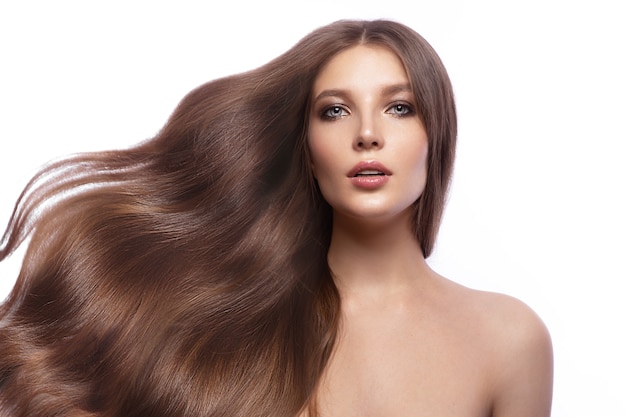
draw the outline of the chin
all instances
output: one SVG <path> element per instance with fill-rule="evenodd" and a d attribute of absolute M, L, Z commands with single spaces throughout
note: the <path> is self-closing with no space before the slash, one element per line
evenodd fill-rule
<path fill-rule="evenodd" d="M 401 208 L 395 207 L 391 208 L 387 207 L 377 207 L 363 208 L 356 210 L 334 210 L 334 219 L 341 221 L 341 219 L 373 224 L 383 222 L 387 223 L 394 220 L 401 221 L 405 221 L 412 218 L 413 205 L 410 206 Z"/>

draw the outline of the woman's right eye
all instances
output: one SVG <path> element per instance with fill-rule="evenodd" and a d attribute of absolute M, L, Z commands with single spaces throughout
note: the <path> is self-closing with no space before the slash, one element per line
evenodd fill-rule
<path fill-rule="evenodd" d="M 336 105 L 335 105 L 324 108 L 321 115 L 323 119 L 330 120 L 334 120 L 345 116 L 349 114 L 347 110 L 344 107 Z"/>

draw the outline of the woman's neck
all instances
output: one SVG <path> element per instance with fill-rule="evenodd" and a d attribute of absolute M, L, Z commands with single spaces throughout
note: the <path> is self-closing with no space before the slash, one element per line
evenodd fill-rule
<path fill-rule="evenodd" d="M 335 215 L 331 242 L 328 255 L 328 261 L 336 283 L 342 297 L 353 296 L 371 298 L 384 297 L 404 290 L 409 286 L 414 289 L 417 280 L 430 272 L 412 227 L 410 213 L 406 213 L 404 216 L 387 221 L 371 222 L 359 221 Z"/>

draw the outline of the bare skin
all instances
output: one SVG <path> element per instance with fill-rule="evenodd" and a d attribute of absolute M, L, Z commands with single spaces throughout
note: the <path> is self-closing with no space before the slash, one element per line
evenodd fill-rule
<path fill-rule="evenodd" d="M 315 394 L 321 417 L 454 417 L 546 417 L 550 415 L 552 387 L 552 350 L 549 334 L 540 319 L 526 305 L 508 296 L 471 290 L 442 277 L 428 267 L 411 226 L 412 203 L 420 196 L 426 181 L 425 156 L 428 151 L 426 132 L 416 112 L 413 94 L 400 87 L 409 84 L 404 68 L 394 54 L 382 47 L 358 46 L 338 54 L 321 71 L 314 86 L 309 138 L 313 169 L 322 192 L 334 211 L 333 233 L 328 258 L 342 301 L 342 317 L 337 345 Z M 374 187 L 364 187 L 348 175 L 351 166 L 363 162 L 380 161 L 389 171 L 386 181 Z"/>
<path fill-rule="evenodd" d="M 342 300 L 343 319 L 338 344 L 318 390 L 318 398 L 321 416 L 361 417 L 368 416 L 449 416 L 538 417 L 550 415 L 552 372 L 552 354 L 550 338 L 543 324 L 527 306 L 507 296 L 471 290 L 437 275 L 425 263 L 415 239 L 411 235 L 389 227 L 372 229 L 371 239 L 353 238 L 338 226 L 329 259 L 336 277 Z"/>

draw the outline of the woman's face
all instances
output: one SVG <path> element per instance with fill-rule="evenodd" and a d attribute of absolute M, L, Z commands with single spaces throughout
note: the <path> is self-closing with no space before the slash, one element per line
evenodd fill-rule
<path fill-rule="evenodd" d="M 334 209 L 335 217 L 386 219 L 411 212 L 411 207 L 422 193 L 426 183 L 428 142 L 426 131 L 417 112 L 415 100 L 407 75 L 401 62 L 395 54 L 384 47 L 359 45 L 340 52 L 326 64 L 318 75 L 313 86 L 308 138 L 313 172 L 325 199 Z"/>

